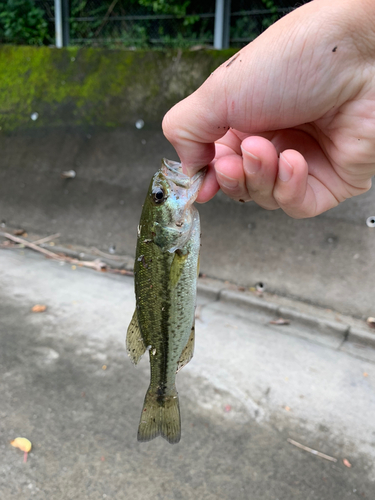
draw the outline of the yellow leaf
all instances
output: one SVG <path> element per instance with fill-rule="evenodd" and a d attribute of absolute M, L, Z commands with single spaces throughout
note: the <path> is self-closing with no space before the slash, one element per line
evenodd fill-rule
<path fill-rule="evenodd" d="M 27 453 L 30 452 L 30 451 L 32 447 L 32 443 L 26 438 L 20 437 L 18 437 L 9 443 L 15 447 L 20 449 L 22 451 Z"/>
<path fill-rule="evenodd" d="M 31 311 L 35 313 L 44 312 L 47 308 L 47 306 L 45 305 L 37 304 L 32 307 Z"/>

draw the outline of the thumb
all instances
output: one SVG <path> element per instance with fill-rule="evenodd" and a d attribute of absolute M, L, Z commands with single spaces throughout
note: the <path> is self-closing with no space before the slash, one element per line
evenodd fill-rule
<path fill-rule="evenodd" d="M 215 155 L 215 147 L 214 142 L 224 136 L 229 128 L 226 117 L 225 109 L 223 109 L 222 117 L 218 116 L 219 112 L 223 107 L 223 103 L 219 101 L 213 102 L 212 97 L 210 95 L 207 80 L 200 88 L 191 95 L 175 105 L 165 116 L 162 123 L 163 132 L 165 136 L 173 145 L 184 167 L 191 176 L 212 161 Z"/>

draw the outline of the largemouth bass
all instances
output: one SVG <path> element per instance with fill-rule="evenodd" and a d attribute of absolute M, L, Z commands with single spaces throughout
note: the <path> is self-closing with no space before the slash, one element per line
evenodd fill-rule
<path fill-rule="evenodd" d="M 136 309 L 128 329 L 126 342 L 127 351 L 133 362 L 137 364 L 144 352 L 149 351 L 151 374 L 150 384 L 145 399 L 138 430 L 138 441 L 148 441 L 160 435 L 172 444 L 179 442 L 181 435 L 181 422 L 178 396 L 175 384 L 176 373 L 192 359 L 194 347 L 194 319 L 197 280 L 199 263 L 200 235 L 200 223 L 198 211 L 193 205 L 204 177 L 204 171 L 199 172 L 191 178 L 183 173 L 180 163 L 163 159 L 161 168 L 153 177 L 144 204 L 139 226 L 134 270 L 136 303 Z"/>

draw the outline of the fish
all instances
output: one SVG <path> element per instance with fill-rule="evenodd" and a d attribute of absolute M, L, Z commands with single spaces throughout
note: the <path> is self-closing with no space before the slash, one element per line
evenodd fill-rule
<path fill-rule="evenodd" d="M 141 442 L 149 441 L 160 435 L 171 444 L 179 443 L 181 436 L 181 420 L 179 402 L 175 381 L 177 372 L 193 358 L 195 338 L 195 310 L 197 281 L 199 269 L 200 233 L 200 220 L 198 211 L 193 205 L 203 181 L 205 173 L 205 169 L 190 177 L 183 173 L 181 163 L 164 159 L 160 168 L 152 178 L 143 207 L 138 230 L 134 275 L 136 307 L 127 331 L 126 344 L 127 352 L 133 363 L 137 364 L 144 353 L 148 350 L 150 363 L 150 384 L 145 397 L 139 425 L 137 439 Z"/>

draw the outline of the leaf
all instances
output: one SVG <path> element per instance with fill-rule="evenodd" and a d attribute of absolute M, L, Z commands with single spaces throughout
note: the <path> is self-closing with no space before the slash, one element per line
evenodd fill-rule
<path fill-rule="evenodd" d="M 351 468 L 352 466 L 350 462 L 345 458 L 344 460 L 343 458 L 343 463 L 346 467 Z"/>
<path fill-rule="evenodd" d="M 21 236 L 26 234 L 27 235 L 26 231 L 23 229 L 17 229 L 13 231 L 13 234 L 17 236 Z"/>
<path fill-rule="evenodd" d="M 47 307 L 46 305 L 37 304 L 32 307 L 31 312 L 36 313 L 42 312 L 46 311 Z"/>
<path fill-rule="evenodd" d="M 22 437 L 18 437 L 9 443 L 12 445 L 12 446 L 17 448 L 26 453 L 30 452 L 30 451 L 32 448 L 32 443 L 26 438 Z"/>

